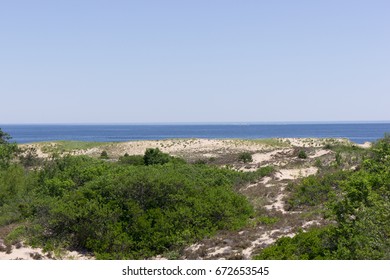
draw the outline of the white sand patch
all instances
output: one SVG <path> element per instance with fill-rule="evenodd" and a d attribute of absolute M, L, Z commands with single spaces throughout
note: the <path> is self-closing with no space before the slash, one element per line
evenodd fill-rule
<path fill-rule="evenodd" d="M 277 151 L 271 151 L 273 152 L 261 153 L 257 153 L 252 155 L 253 162 L 259 164 L 266 161 L 270 161 L 273 157 L 275 155 L 279 152 Z"/>
<path fill-rule="evenodd" d="M 220 247 L 222 248 L 216 247 L 218 248 L 211 248 L 215 250 L 213 251 L 208 253 L 208 257 L 212 257 L 218 255 L 218 254 L 222 254 L 226 252 L 230 252 L 231 251 L 231 247 L 229 246 L 225 246 L 227 247 Z"/>
<path fill-rule="evenodd" d="M 218 155 L 211 153 L 205 153 L 204 152 L 203 157 L 210 158 L 216 157 Z"/>
<path fill-rule="evenodd" d="M 257 170 L 258 169 L 257 166 L 253 165 L 247 165 L 242 167 L 236 168 L 237 171 L 248 172 L 253 172 Z"/>
<path fill-rule="evenodd" d="M 292 149 L 278 149 L 273 151 L 261 153 L 256 153 L 252 155 L 253 163 L 260 164 L 273 160 L 275 157 L 280 156 L 285 156 L 293 151 Z"/>
<path fill-rule="evenodd" d="M 266 185 L 272 178 L 268 176 L 263 177 L 260 181 L 260 183 Z"/>
<path fill-rule="evenodd" d="M 303 224 L 302 227 L 302 228 L 306 228 L 310 227 L 314 225 L 319 225 L 321 224 L 319 220 L 311 220 L 313 221 L 308 221 Z"/>
<path fill-rule="evenodd" d="M 356 145 L 362 148 L 365 148 L 366 149 L 371 147 L 372 145 L 372 143 L 370 142 L 366 142 L 363 144 L 358 144 Z"/>
<path fill-rule="evenodd" d="M 247 190 L 253 187 L 255 187 L 259 184 L 257 183 L 252 183 L 254 184 L 250 184 L 245 188 L 242 190 Z"/>
<path fill-rule="evenodd" d="M 332 151 L 328 150 L 319 150 L 317 151 L 316 151 L 314 155 L 310 155 L 309 158 L 317 158 L 330 153 Z"/>
<path fill-rule="evenodd" d="M 282 212 L 283 214 L 287 213 L 284 209 L 284 203 L 283 201 L 284 195 L 285 194 L 281 193 L 276 197 L 276 199 L 273 203 L 269 205 L 265 205 L 264 207 L 268 210 L 273 210 L 271 209 Z M 283 187 L 283 189 L 282 192 L 284 189 Z"/>
<path fill-rule="evenodd" d="M 244 259 L 250 259 L 253 251 L 257 246 L 262 245 L 268 245 L 273 243 L 274 241 L 275 243 L 275 239 L 271 238 L 270 235 L 272 235 L 268 232 L 267 232 L 263 234 L 257 239 L 252 242 L 250 247 L 247 248 L 242 251 L 242 256 L 243 254 Z"/>
<path fill-rule="evenodd" d="M 296 169 L 282 169 L 277 172 L 276 173 L 275 175 L 278 180 L 285 180 L 285 179 L 289 180 L 293 180 L 298 178 L 305 177 L 316 174 L 318 170 L 318 168 L 314 167 L 308 167 L 310 168 Z"/>
<path fill-rule="evenodd" d="M 10 260 L 17 259 L 32 260 L 34 255 L 37 254 L 41 255 L 43 260 L 44 259 L 48 259 L 42 251 L 42 250 L 38 248 L 24 247 L 17 249 L 16 249 L 14 245 L 10 254 L 8 254 L 5 252 L 0 252 L 0 260 Z"/>
<path fill-rule="evenodd" d="M 296 234 L 291 232 L 291 228 L 287 228 L 289 229 L 281 230 L 274 230 L 268 231 L 263 234 L 257 239 L 253 241 L 252 240 L 251 246 L 242 251 L 242 256 L 243 254 L 244 259 L 251 259 L 253 251 L 260 245 L 269 245 L 273 243 L 279 238 L 282 236 L 292 237 Z M 277 233 L 282 233 L 282 235 L 277 237 L 272 237 Z"/>
<path fill-rule="evenodd" d="M 199 250 L 199 248 L 203 245 L 196 243 L 192 245 L 185 250 L 187 250 L 194 251 L 192 252 Z"/>
<path fill-rule="evenodd" d="M 57 259 L 72 260 L 70 259 L 85 260 L 89 260 L 94 258 L 81 254 L 75 251 L 66 251 L 59 257 L 54 255 L 54 253 L 49 254 L 44 252 L 41 248 L 33 248 L 29 246 L 22 245 L 19 249 L 12 245 L 12 251 L 8 254 L 5 252 L 0 252 L 0 260 L 14 260 L 18 259 L 29 260 L 39 259 L 46 260 L 53 259 L 54 256 Z"/>

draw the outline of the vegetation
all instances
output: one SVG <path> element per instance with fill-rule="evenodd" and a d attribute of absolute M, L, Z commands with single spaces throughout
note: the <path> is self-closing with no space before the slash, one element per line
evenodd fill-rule
<path fill-rule="evenodd" d="M 307 157 L 307 155 L 305 151 L 304 150 L 300 150 L 298 153 L 298 158 L 302 159 L 306 159 Z"/>
<path fill-rule="evenodd" d="M 135 165 L 139 165 L 137 166 L 144 165 L 144 160 L 143 156 L 139 155 L 131 155 L 131 156 L 126 153 L 124 156 L 119 157 L 118 162 L 122 164 Z"/>
<path fill-rule="evenodd" d="M 309 206 L 317 206 L 324 207 L 326 202 L 327 202 L 341 192 L 339 185 L 342 181 L 349 177 L 352 172 L 348 171 L 339 170 L 331 173 L 326 173 L 318 176 L 312 175 L 302 179 L 297 183 L 293 183 L 288 186 L 288 190 L 291 192 L 289 197 L 287 200 L 287 204 L 286 208 L 289 210 L 301 210 Z"/>
<path fill-rule="evenodd" d="M 9 164 L 14 154 L 17 150 L 17 145 L 13 143 L 8 142 L 11 138 L 10 134 L 3 132 L 0 128 L 0 168 L 6 168 Z"/>
<path fill-rule="evenodd" d="M 172 158 L 167 154 L 162 152 L 157 148 L 150 148 L 146 150 L 146 151 L 143 158 L 144 160 L 144 164 L 147 165 L 164 164 L 169 162 Z"/>
<path fill-rule="evenodd" d="M 157 149 L 148 149 L 143 156 L 133 156 L 125 155 L 117 162 L 111 162 L 86 156 L 72 156 L 54 157 L 40 163 L 40 168 L 32 169 L 26 167 L 22 160 L 11 162 L 1 167 L 0 174 L 0 226 L 18 224 L 5 241 L 9 243 L 16 243 L 22 239 L 35 246 L 41 246 L 48 250 L 59 248 L 76 249 L 92 252 L 98 259 L 142 259 L 178 249 L 197 240 L 214 234 L 220 230 L 238 229 L 245 226 L 254 213 L 253 209 L 245 197 L 235 192 L 235 187 L 269 174 L 273 169 L 269 167 L 253 172 L 239 172 L 208 165 L 188 164 L 184 161 L 170 156 Z M 5 141 L 3 145 L 12 145 Z"/>
<path fill-rule="evenodd" d="M 106 148 L 106 146 L 108 146 L 112 143 L 102 142 L 95 142 L 75 141 L 57 141 L 53 143 L 51 142 L 45 142 L 41 143 L 41 148 L 43 152 L 50 153 L 60 153 L 69 152 L 77 150 L 82 150 L 89 149 L 97 147 L 102 147 Z"/>
<path fill-rule="evenodd" d="M 38 244 L 65 244 L 69 247 L 93 251 L 98 258 L 109 259 L 132 258 L 136 259 L 150 257 L 173 248 L 212 234 L 217 230 L 238 228 L 244 225 L 253 211 L 246 199 L 233 191 L 232 186 L 235 174 L 231 171 L 196 165 L 176 164 L 141 166 L 119 166 L 84 157 L 67 157 L 58 160 L 51 166 L 39 173 L 39 188 L 35 190 L 38 203 L 30 206 L 29 212 L 33 213 L 32 222 L 35 226 L 31 232 L 34 242 Z"/>
<path fill-rule="evenodd" d="M 267 227 L 284 222 L 282 216 L 259 215 L 245 197 L 237 192 L 240 187 L 257 181 L 264 176 L 269 176 L 274 169 L 269 166 L 261 168 L 254 172 L 240 172 L 205 162 L 192 164 L 164 153 L 158 149 L 147 149 L 144 155 L 123 155 L 117 162 L 82 156 L 67 155 L 38 159 L 34 149 L 18 150 L 16 144 L 10 142 L 10 136 L 0 130 L 0 229 L 6 227 L 12 229 L 5 239 L 8 248 L 22 240 L 32 245 L 51 250 L 62 248 L 89 251 L 99 259 L 145 259 L 161 254 L 177 254 L 184 246 L 213 235 L 222 230 L 237 230 L 241 228 Z M 387 135 L 366 152 L 359 148 L 338 146 L 334 143 L 328 147 L 331 151 L 327 162 L 318 161 L 317 166 L 324 165 L 318 175 L 308 177 L 289 185 L 286 189 L 290 194 L 286 202 L 286 209 L 295 211 L 312 210 L 323 215 L 327 225 L 299 232 L 293 237 L 282 237 L 274 244 L 262 250 L 255 259 L 390 259 L 390 136 Z"/>
<path fill-rule="evenodd" d="M 109 159 L 109 157 L 107 151 L 103 150 L 100 155 L 100 158 L 103 159 Z"/>
<path fill-rule="evenodd" d="M 238 159 L 243 162 L 245 163 L 250 162 L 254 161 L 253 160 L 252 155 L 248 152 L 244 152 L 240 154 L 239 153 Z"/>
<path fill-rule="evenodd" d="M 286 237 L 281 238 L 273 245 L 263 250 L 255 259 L 390 259 L 390 253 L 390 136 L 386 135 L 383 139 L 376 142 L 371 149 L 369 158 L 365 159 L 359 169 L 353 172 L 340 172 L 320 178 L 311 177 L 303 180 L 300 185 L 292 189 L 292 194 L 289 203 L 292 208 L 307 205 L 326 205 L 326 216 L 332 225 L 322 228 L 316 228 L 305 232 L 301 232 L 292 238 Z"/>

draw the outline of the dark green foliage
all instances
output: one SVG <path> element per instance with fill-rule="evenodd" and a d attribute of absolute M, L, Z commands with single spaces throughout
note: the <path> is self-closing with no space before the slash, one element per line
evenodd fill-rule
<path fill-rule="evenodd" d="M 10 143 L 9 141 L 11 138 L 9 134 L 4 132 L 3 132 L 0 127 L 0 169 L 3 168 L 7 168 L 9 165 L 11 160 L 14 156 L 14 155 L 17 151 L 17 145 L 14 143 Z"/>
<path fill-rule="evenodd" d="M 139 155 L 131 155 L 131 156 L 126 153 L 124 156 L 120 157 L 119 158 L 118 162 L 121 164 L 135 165 L 138 166 L 144 165 L 144 160 L 143 156 Z"/>
<path fill-rule="evenodd" d="M 373 144 L 371 151 L 373 160 L 378 163 L 388 164 L 390 161 L 390 156 L 389 158 L 390 152 L 390 134 L 386 134 L 384 138 L 380 139 Z"/>
<path fill-rule="evenodd" d="M 306 159 L 307 157 L 307 155 L 305 151 L 304 150 L 300 150 L 298 153 L 298 158 L 302 159 Z"/>
<path fill-rule="evenodd" d="M 321 229 L 315 228 L 308 232 L 301 232 L 292 238 L 288 237 L 283 237 L 278 239 L 275 244 L 266 248 L 258 255 L 253 259 L 264 260 L 310 260 L 331 259 L 330 251 L 336 246 L 331 242 L 330 233 L 331 227 Z"/>
<path fill-rule="evenodd" d="M 109 159 L 108 154 L 104 149 L 101 153 L 100 158 L 103 159 Z"/>
<path fill-rule="evenodd" d="M 253 160 L 252 155 L 248 152 L 244 152 L 238 155 L 240 156 L 238 157 L 239 161 L 241 161 L 245 163 L 250 162 L 254 161 Z"/>
<path fill-rule="evenodd" d="M 24 196 L 28 189 L 29 179 L 26 175 L 24 168 L 20 166 L 11 164 L 5 169 L 0 170 L 0 226 L 9 224 L 20 219 L 23 214 L 23 209 L 28 202 L 28 198 Z"/>
<path fill-rule="evenodd" d="M 33 189 L 29 191 L 30 203 L 24 203 L 16 219 L 23 217 L 29 218 L 30 224 L 27 230 L 30 242 L 36 245 L 44 246 L 49 249 L 58 246 L 64 246 L 70 249 L 82 249 L 94 252 L 99 259 L 142 259 L 173 250 L 223 229 L 238 229 L 246 224 L 249 217 L 253 215 L 253 210 L 245 197 L 236 193 L 233 186 L 253 180 L 264 174 L 272 173 L 272 168 L 264 168 L 255 173 L 246 173 L 202 165 L 190 165 L 171 157 L 169 163 L 144 166 L 122 165 L 82 156 L 68 156 L 49 161 L 41 170 L 29 174 L 37 174 L 34 178 Z M 25 177 L 12 174 L 13 179 Z"/>
<path fill-rule="evenodd" d="M 152 149 L 154 148 L 150 148 L 146 150 L 143 159 L 144 157 L 144 164 L 147 165 L 164 164 L 169 162 L 171 158 L 168 154 L 161 152 L 158 148 Z"/>
<path fill-rule="evenodd" d="M 346 171 L 335 171 L 337 172 L 316 176 L 312 175 L 302 179 L 302 180 L 297 183 L 294 183 L 289 186 L 290 194 L 287 200 L 287 209 L 292 210 L 298 210 L 303 208 L 307 206 L 317 206 L 322 205 L 337 194 L 340 193 L 339 183 L 347 178 L 352 172 Z"/>
<path fill-rule="evenodd" d="M 7 133 L 2 131 L 0 127 L 0 145 L 7 144 L 8 144 L 10 139 L 12 139 L 12 137 Z"/>

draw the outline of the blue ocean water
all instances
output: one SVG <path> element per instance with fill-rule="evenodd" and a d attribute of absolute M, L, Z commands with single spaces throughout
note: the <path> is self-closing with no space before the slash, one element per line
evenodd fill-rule
<path fill-rule="evenodd" d="M 307 138 L 305 137 L 324 138 L 347 138 L 356 143 L 372 142 L 383 137 L 385 133 L 390 133 L 390 123 L 331 123 L 327 124 L 231 124 L 167 125 L 0 125 L 0 128 L 12 136 L 12 141 L 19 143 L 27 143 L 47 141 L 62 140 L 93 141 L 103 142 L 139 140 L 157 140 L 175 138 L 215 138 L 219 139 L 234 138 L 248 139 L 265 138 L 288 137 Z"/>

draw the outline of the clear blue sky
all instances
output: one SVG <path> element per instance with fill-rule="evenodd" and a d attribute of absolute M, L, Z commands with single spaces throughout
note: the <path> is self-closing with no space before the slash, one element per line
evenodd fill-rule
<path fill-rule="evenodd" d="M 132 123 L 165 122 L 238 122 L 363 121 L 390 120 L 390 1 L 358 0 L 291 1 L 207 0 L 148 1 L 50 0 L 5 0 L 0 2 L 0 123 Z"/>

